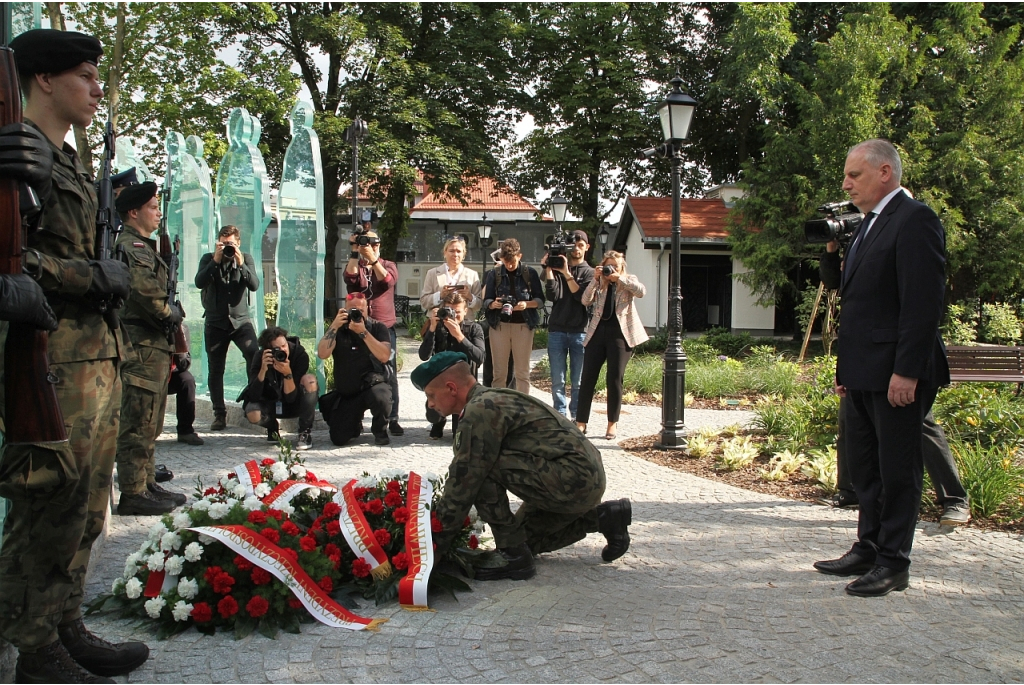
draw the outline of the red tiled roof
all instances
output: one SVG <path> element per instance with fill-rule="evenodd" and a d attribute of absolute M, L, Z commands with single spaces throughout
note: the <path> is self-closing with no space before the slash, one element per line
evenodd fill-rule
<path fill-rule="evenodd" d="M 720 197 L 709 199 L 681 199 L 680 220 L 681 234 L 682 238 L 728 239 L 727 217 L 730 211 Z M 642 229 L 645 238 L 671 238 L 672 220 L 672 197 L 640 197 L 632 196 L 627 199 L 634 217 Z"/>
<path fill-rule="evenodd" d="M 453 195 L 447 193 L 437 194 L 425 188 L 425 196 L 411 209 L 412 213 L 431 210 L 460 211 L 479 213 L 486 211 L 510 211 L 537 212 L 538 208 L 508 188 L 499 186 L 494 178 L 479 177 L 471 185 L 467 184 L 463 191 L 467 198 L 467 205 Z"/>

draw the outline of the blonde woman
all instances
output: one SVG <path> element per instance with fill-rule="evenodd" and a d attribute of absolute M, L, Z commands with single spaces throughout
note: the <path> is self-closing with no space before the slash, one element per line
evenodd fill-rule
<path fill-rule="evenodd" d="M 449 294 L 455 292 L 459 293 L 468 306 L 467 320 L 473 320 L 483 303 L 482 294 L 482 285 L 478 273 L 462 264 L 468 251 L 462 236 L 449 238 L 444 244 L 443 251 L 445 263 L 428 271 L 425 276 L 421 290 L 420 304 L 424 312 L 440 306 L 442 300 Z"/>
<path fill-rule="evenodd" d="M 649 339 L 632 301 L 645 296 L 646 288 L 635 276 L 627 273 L 624 255 L 615 251 L 609 251 L 605 255 L 600 266 L 596 268 L 594 278 L 581 297 L 584 307 L 593 304 L 593 313 L 587 327 L 584 342 L 585 349 L 576 424 L 585 434 L 594 392 L 601 368 L 607 361 L 607 413 L 608 423 L 605 438 L 610 440 L 616 437 L 622 399 L 624 371 L 635 347 Z"/>

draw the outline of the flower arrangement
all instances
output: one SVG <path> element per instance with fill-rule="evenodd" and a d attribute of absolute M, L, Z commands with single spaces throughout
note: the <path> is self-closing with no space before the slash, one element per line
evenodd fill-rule
<path fill-rule="evenodd" d="M 116 611 L 125 616 L 157 621 L 159 638 L 168 637 L 193 627 L 209 635 L 219 629 L 233 630 L 238 638 L 256 631 L 273 638 L 279 630 L 298 633 L 300 623 L 315 620 L 340 627 L 375 630 L 380 622 L 360 617 L 343 607 L 355 608 L 348 596 L 353 593 L 384 603 L 399 597 L 399 587 L 414 564 L 422 576 L 424 609 L 426 584 L 451 592 L 471 589 L 463 580 L 423 565 L 423 554 L 407 547 L 407 528 L 416 516 L 429 517 L 433 533 L 441 529 L 431 510 L 438 499 L 442 479 L 432 474 L 419 475 L 398 471 L 363 477 L 340 488 L 317 478 L 287 446 L 282 446 L 280 458 L 246 462 L 206 489 L 199 480 L 194 500 L 179 513 L 165 515 L 150 531 L 138 550 L 127 557 L 122 576 L 113 581 L 111 592 L 92 601 L 87 612 Z M 480 542 L 485 526 L 470 516 L 445 558 L 471 575 L 474 566 L 500 563 L 481 555 Z M 360 546 L 347 539 L 356 520 L 365 521 L 366 541 L 378 549 L 378 561 L 352 551 Z M 414 501 L 411 485 L 432 495 L 418 507 L 409 507 Z"/>

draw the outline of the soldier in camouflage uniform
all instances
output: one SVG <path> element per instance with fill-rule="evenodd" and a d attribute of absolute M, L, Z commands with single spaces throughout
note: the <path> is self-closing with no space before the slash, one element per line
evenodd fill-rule
<path fill-rule="evenodd" d="M 73 125 L 88 126 L 102 96 L 96 63 L 103 50 L 96 38 L 73 32 L 34 29 L 11 40 L 26 101 L 24 125 L 9 125 L 0 131 L 0 150 L 8 149 L 15 138 L 21 140 L 26 153 L 36 147 L 36 168 L 45 157 L 53 168 L 47 183 L 35 186 L 44 206 L 28 241 L 25 266 L 46 293 L 59 325 L 49 338 L 50 368 L 57 380 L 56 391 L 70 439 L 70 454 L 45 459 L 44 446 L 18 469 L 10 452 L 4 454 L 5 495 L 18 490 L 5 523 L 0 561 L 0 634 L 18 648 L 17 682 L 113 682 L 101 677 L 128 673 L 148 659 L 148 647 L 138 642 L 111 644 L 88 632 L 81 618 L 81 603 L 92 544 L 102 531 L 110 490 L 121 397 L 118 366 L 130 350 L 119 328 L 96 307 L 99 300 L 128 297 L 130 290 L 128 268 L 117 260 L 95 260 L 97 199 L 92 178 L 64 138 Z M 57 472 L 58 478 L 36 477 L 38 468 Z"/>
<path fill-rule="evenodd" d="M 161 515 L 186 502 L 186 496 L 166 490 L 155 481 L 155 442 L 162 429 L 173 347 L 168 332 L 181 323 L 182 315 L 176 304 L 169 302 L 167 289 L 169 268 L 158 253 L 156 242 L 150 237 L 159 227 L 161 216 L 156 183 L 147 182 L 126 187 L 118 196 L 115 205 L 125 227 L 116 244 L 126 255 L 131 272 L 132 292 L 121 312 L 121 318 L 136 354 L 121 366 L 122 393 L 120 430 L 118 434 L 116 459 L 120 497 L 117 510 L 118 515 Z"/>
<path fill-rule="evenodd" d="M 631 507 L 628 499 L 600 503 L 607 484 L 600 453 L 567 418 L 535 398 L 511 389 L 486 388 L 477 384 L 464 354 L 443 351 L 412 371 L 412 382 L 426 393 L 429 406 L 444 416 L 461 416 L 453 444 L 454 456 L 441 499 L 435 509 L 443 529 L 435 538 L 440 554 L 449 546 L 472 506 L 492 530 L 497 548 L 509 563 L 499 568 L 477 570 L 476 579 L 528 579 L 535 574 L 533 555 L 566 547 L 597 531 L 604 535 L 608 543 L 601 554 L 605 561 L 613 561 L 628 550 Z M 524 500 L 515 515 L 510 510 L 508 491 Z"/>

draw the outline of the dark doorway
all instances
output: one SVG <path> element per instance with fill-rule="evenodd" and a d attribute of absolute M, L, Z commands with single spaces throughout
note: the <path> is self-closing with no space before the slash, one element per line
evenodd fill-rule
<path fill-rule="evenodd" d="M 715 326 L 729 328 L 731 321 L 731 283 L 732 261 L 727 255 L 694 255 L 682 254 L 681 287 L 683 299 L 683 330 L 690 332 L 701 332 Z"/>

